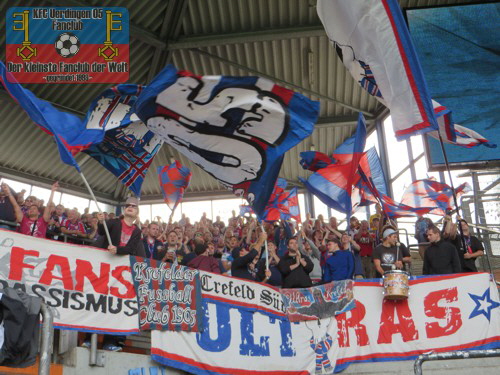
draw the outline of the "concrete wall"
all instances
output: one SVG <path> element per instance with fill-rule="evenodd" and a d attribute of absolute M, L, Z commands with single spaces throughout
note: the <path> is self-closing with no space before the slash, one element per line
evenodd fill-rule
<path fill-rule="evenodd" d="M 422 366 L 422 375 L 496 375 L 500 374 L 500 357 L 496 358 L 465 359 L 433 361 L 424 362 Z M 405 374 L 414 374 L 414 361 L 399 361 L 395 362 L 362 363 L 349 366 L 342 374 L 372 375 Z"/>
<path fill-rule="evenodd" d="M 105 367 L 89 367 L 89 349 L 79 347 L 73 349 L 66 358 L 63 375 L 170 375 L 181 375 L 186 373 L 176 369 L 159 366 L 156 362 L 151 361 L 149 356 L 136 354 L 98 351 L 99 355 L 104 355 Z M 500 357 L 498 358 L 468 359 L 424 362 L 422 367 L 424 375 L 500 375 Z M 414 374 L 414 361 L 401 361 L 397 362 L 387 362 L 352 364 L 342 374 L 372 375 L 405 374 Z"/>
<path fill-rule="evenodd" d="M 98 356 L 104 360 L 104 367 L 96 366 L 89 366 L 89 360 L 90 350 L 82 347 L 77 347 L 66 355 L 63 375 L 168 375 L 181 375 L 186 373 L 178 370 L 161 366 L 158 363 L 151 360 L 149 355 L 145 355 L 126 353 L 118 353 L 98 350 Z"/>

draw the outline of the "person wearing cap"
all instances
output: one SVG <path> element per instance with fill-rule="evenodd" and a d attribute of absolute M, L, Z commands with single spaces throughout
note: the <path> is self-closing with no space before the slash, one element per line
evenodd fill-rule
<path fill-rule="evenodd" d="M 404 269 L 403 263 L 411 263 L 411 257 L 407 247 L 401 245 L 398 241 L 398 234 L 391 226 L 382 231 L 382 243 L 375 248 L 373 252 L 373 261 L 376 271 L 377 277 L 382 277 L 384 272 L 396 269 Z"/>

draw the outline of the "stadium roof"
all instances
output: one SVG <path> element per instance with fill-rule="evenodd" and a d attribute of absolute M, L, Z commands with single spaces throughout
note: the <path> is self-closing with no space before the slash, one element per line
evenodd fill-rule
<path fill-rule="evenodd" d="M 277 83 L 320 101 L 320 117 L 312 136 L 287 153 L 280 174 L 291 183 L 298 184 L 298 176 L 307 177 L 308 172 L 303 171 L 298 163 L 300 152 L 312 148 L 329 154 L 354 131 L 358 112 L 364 112 L 370 128 L 376 118 L 384 114 L 384 107 L 357 85 L 338 58 L 325 33 L 316 12 L 316 0 L 126 0 L 105 1 L 89 0 L 50 0 L 46 1 L 4 1 L 0 3 L 0 29 L 5 30 L 5 15 L 8 8 L 14 6 L 122 6 L 128 8 L 130 16 L 130 83 L 146 84 L 168 63 L 200 75 L 256 75 L 272 79 Z M 0 128 L 1 132 L 0 175 L 36 183 L 42 186 L 49 185 L 56 179 L 68 192 L 88 196 L 83 184 L 75 169 L 61 162 L 53 139 L 36 127 L 12 99 L 2 90 L 0 94 Z M 217 197 L 232 196 L 216 180 L 168 145 L 163 145 L 151 166 L 142 188 L 142 201 L 159 200 L 161 195 L 156 173 L 156 166 L 170 164 L 175 158 L 191 169 L 194 174 L 185 198 Z M 28 88 L 38 96 L 65 110 L 84 116 L 90 102 L 108 85 L 98 84 L 77 85 L 67 84 L 27 84 Z M 86 154 L 79 154 L 77 158 L 88 181 L 99 199 L 112 203 L 123 201 L 129 193 L 117 179 Z M 471 3 L 478 1 L 428 0 L 400 0 L 402 8 Z M 5 33 L 0 33 L 0 59 L 5 62 Z"/>

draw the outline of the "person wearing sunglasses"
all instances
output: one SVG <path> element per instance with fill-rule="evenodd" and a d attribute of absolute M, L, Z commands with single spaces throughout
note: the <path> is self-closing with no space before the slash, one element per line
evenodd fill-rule
<path fill-rule="evenodd" d="M 138 217 L 139 212 L 138 199 L 134 197 L 130 197 L 126 200 L 123 212 L 123 219 L 118 218 L 107 220 L 106 224 L 108 228 L 112 243 L 109 244 L 105 231 L 103 223 L 105 214 L 99 213 L 98 218 L 99 221 L 98 230 L 99 237 L 95 246 L 100 248 L 107 249 L 110 253 L 120 255 L 131 255 L 143 257 L 146 256 L 143 242 L 141 236 L 142 233 L 140 228 L 134 224 Z M 124 336 L 108 335 L 104 335 L 103 349 L 110 351 L 122 351 Z M 82 346 L 90 347 L 89 337 L 88 336 Z"/>
<path fill-rule="evenodd" d="M 118 218 L 105 221 L 110 234 L 112 243 L 109 244 L 105 231 L 103 223 L 104 219 L 104 215 L 99 212 L 98 216 L 99 223 L 98 228 L 99 239 L 96 243 L 96 247 L 104 248 L 113 254 L 124 255 L 131 255 L 145 257 L 145 252 L 141 236 L 141 229 L 133 223 L 138 219 L 139 212 L 138 199 L 134 197 L 129 197 L 126 201 L 123 212 L 123 219 Z"/>

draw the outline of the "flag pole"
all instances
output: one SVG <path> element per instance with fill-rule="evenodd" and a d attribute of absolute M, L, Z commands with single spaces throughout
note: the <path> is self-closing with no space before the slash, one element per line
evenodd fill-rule
<path fill-rule="evenodd" d="M 79 173 L 84 183 L 88 190 L 96 205 L 97 209 L 100 214 L 103 214 L 100 208 L 96 198 L 83 173 L 80 171 Z M 103 220 L 103 224 L 105 232 L 109 245 L 112 245 L 112 243 L 108 228 L 105 220 Z"/>
<path fill-rule="evenodd" d="M 264 241 L 265 246 L 266 262 L 266 270 L 269 270 L 269 256 L 268 247 L 267 238 L 265 242 Z M 260 224 L 262 232 L 265 233 L 264 227 L 262 222 L 262 220 Z"/>
<path fill-rule="evenodd" d="M 457 198 L 450 169 L 446 151 L 445 150 L 444 143 L 441 135 L 441 131 L 439 130 L 438 129 L 439 140 L 442 152 L 445 162 L 446 167 L 450 181 L 450 185 L 452 190 L 453 197 L 455 206 L 456 206 L 456 211 L 458 216 L 461 217 L 460 211 L 460 207 L 459 207 Z M 467 250 L 465 243 L 465 239 L 463 233 L 462 227 L 460 223 L 457 223 L 461 238 L 461 242 L 464 252 L 468 251 Z"/>

